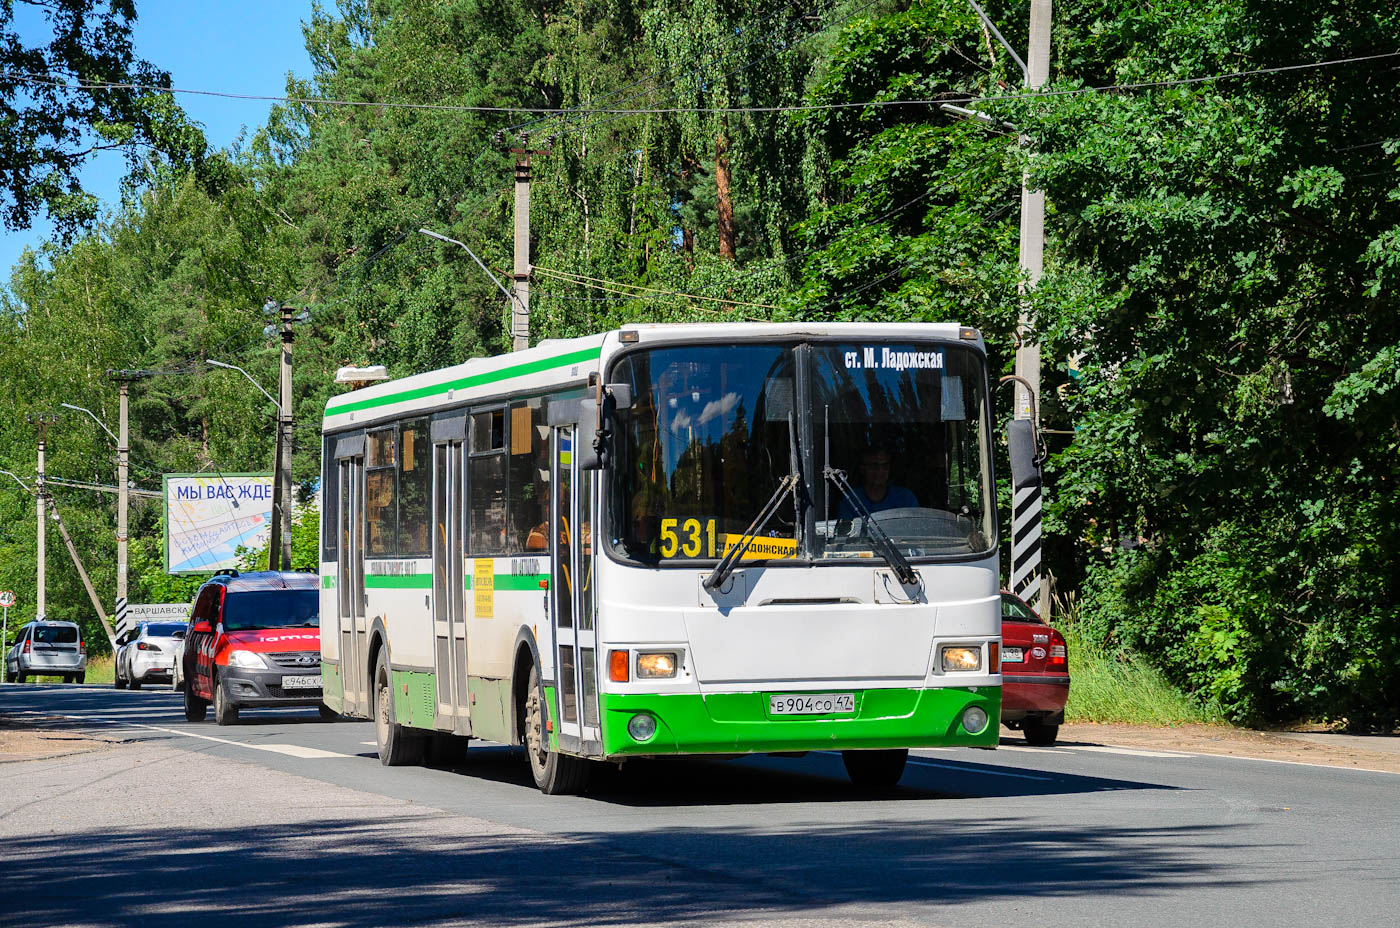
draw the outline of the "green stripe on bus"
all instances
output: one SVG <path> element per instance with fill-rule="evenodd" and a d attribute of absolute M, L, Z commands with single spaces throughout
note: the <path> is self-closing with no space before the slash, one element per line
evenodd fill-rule
<path fill-rule="evenodd" d="M 506 367 L 496 371 L 462 377 L 455 380 L 357 401 L 349 401 L 339 404 L 332 400 L 327 407 L 326 415 L 331 416 L 444 394 L 451 390 L 470 388 L 556 368 L 579 362 L 598 359 L 601 354 L 601 346 L 558 356 Z"/>
<path fill-rule="evenodd" d="M 432 575 L 427 574 L 419 575 L 366 575 L 365 580 L 365 588 L 394 589 L 430 589 L 432 585 Z"/>
<path fill-rule="evenodd" d="M 365 580 L 365 588 L 382 589 L 431 589 L 433 580 L 431 573 L 413 575 L 366 575 Z M 494 574 L 494 588 L 498 591 L 523 591 L 544 589 L 539 583 L 548 580 L 549 574 L 524 575 L 504 574 Z M 464 589 L 469 590 L 473 587 L 473 577 L 467 574 L 464 578 Z M 325 583 L 326 588 L 332 588 L 332 584 Z"/>
<path fill-rule="evenodd" d="M 526 575 L 494 574 L 494 589 L 498 591 L 520 591 L 544 589 L 539 582 L 548 580 L 549 574 Z M 473 579 L 472 575 L 465 575 L 464 580 L 464 589 L 469 590 L 473 589 Z"/>

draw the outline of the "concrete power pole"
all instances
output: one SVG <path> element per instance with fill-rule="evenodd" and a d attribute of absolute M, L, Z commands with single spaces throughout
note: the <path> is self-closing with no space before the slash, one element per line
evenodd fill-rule
<path fill-rule="evenodd" d="M 1024 278 L 1020 293 L 1021 302 L 1015 372 L 1035 393 L 1034 399 L 1020 381 L 1015 386 L 1015 418 L 1029 419 L 1037 414 L 1040 391 L 1040 347 L 1033 339 L 1028 311 L 1028 291 L 1037 285 L 1043 270 L 1045 192 L 1029 190 L 1027 175 L 1023 175 L 1020 239 L 1020 262 Z M 1018 490 L 1013 501 L 1011 588 L 1043 615 L 1047 615 L 1050 605 L 1047 579 L 1041 570 L 1042 514 L 1041 487 Z M 1031 91 L 1041 87 L 1048 81 L 1052 11 L 1052 0 L 1030 0 L 1029 46 L 1026 63 L 1026 86 Z"/>
<path fill-rule="evenodd" d="M 129 608 L 128 578 L 129 570 L 128 544 L 129 538 L 129 455 L 130 451 L 129 432 L 129 394 L 131 381 L 139 379 L 139 373 L 123 370 L 108 372 L 119 385 L 118 475 L 117 550 L 117 568 L 115 610 L 114 620 L 117 629 L 124 629 Z"/>
<path fill-rule="evenodd" d="M 513 147 L 510 151 L 516 155 L 515 174 L 514 271 L 513 275 L 512 326 L 512 351 L 519 351 L 529 348 L 530 323 L 529 288 L 531 267 L 530 258 L 530 207 L 531 155 L 543 153 Z"/>
<path fill-rule="evenodd" d="M 268 307 L 275 307 L 280 316 L 281 349 L 276 451 L 273 496 L 273 518 L 268 557 L 268 570 L 292 570 L 291 512 L 292 490 L 292 371 L 293 316 L 295 308 L 278 304 L 270 299 Z"/>
<path fill-rule="evenodd" d="M 28 421 L 36 426 L 38 431 L 36 480 L 35 485 L 37 524 L 36 547 L 37 566 L 36 571 L 36 619 L 42 620 L 46 614 L 46 511 L 47 492 L 45 483 L 46 432 L 48 426 L 57 422 L 57 417 L 50 414 L 29 415 Z"/>

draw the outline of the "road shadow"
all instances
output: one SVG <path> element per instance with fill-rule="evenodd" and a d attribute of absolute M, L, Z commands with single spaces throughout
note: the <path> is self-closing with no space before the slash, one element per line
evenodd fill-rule
<path fill-rule="evenodd" d="M 912 756 L 899 786 L 885 790 L 862 790 L 852 786 L 837 752 L 812 752 L 799 758 L 763 755 L 725 760 L 706 758 L 662 758 L 629 760 L 619 768 L 613 764 L 595 764 L 586 797 L 595 801 L 629 807 L 673 807 L 791 803 L 847 803 L 860 800 L 914 801 L 948 799 L 1027 797 L 1128 790 L 1172 790 L 1176 788 L 1160 783 L 1056 773 L 953 758 Z M 464 760 L 438 766 L 465 777 L 534 788 L 523 754 L 518 748 L 473 744 Z M 365 752 L 360 756 L 377 757 L 376 752 Z"/>
<path fill-rule="evenodd" d="M 360 821 L 329 818 L 220 829 L 193 822 L 181 829 L 133 827 L 7 838 L 9 872 L 24 874 L 25 891 L 9 893 L 0 923 L 185 925 L 196 911 L 202 923 L 267 926 L 305 925 L 369 926 L 436 922 L 490 924 L 663 924 L 698 920 L 812 918 L 835 906 L 946 905 L 1011 898 L 1030 908 L 1038 897 L 1083 896 L 1086 902 L 1105 893 L 1151 894 L 1207 879 L 1218 887 L 1232 884 L 1215 860 L 1230 859 L 1231 830 L 1228 826 L 1046 827 L 978 819 L 963 813 L 937 822 L 805 826 L 798 832 L 743 828 L 674 828 L 607 833 L 511 833 L 444 814 L 384 815 Z"/>

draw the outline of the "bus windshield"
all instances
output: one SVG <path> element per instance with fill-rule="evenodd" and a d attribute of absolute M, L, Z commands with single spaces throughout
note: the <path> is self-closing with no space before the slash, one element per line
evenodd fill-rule
<path fill-rule="evenodd" d="M 632 384 L 636 401 L 619 420 L 618 435 L 621 458 L 614 485 L 613 550 L 621 556 L 649 563 L 674 559 L 716 560 L 738 541 L 792 469 L 794 402 L 794 343 L 763 343 L 658 348 L 625 356 L 616 366 L 611 379 Z M 787 498 L 770 519 L 746 557 L 795 557 L 799 539 L 793 499 Z"/>
<path fill-rule="evenodd" d="M 812 433 L 814 437 L 816 532 L 812 542 L 817 557 L 870 557 L 879 555 L 872 535 L 882 531 L 907 558 L 989 552 L 993 536 L 987 411 L 981 355 L 957 345 L 862 343 L 812 346 Z"/>
<path fill-rule="evenodd" d="M 753 525 L 756 537 L 743 554 L 743 560 L 882 558 L 889 549 L 876 541 L 881 532 L 903 556 L 915 558 L 980 554 L 991 550 L 995 534 L 991 504 L 989 427 L 983 358 L 978 352 L 957 344 L 872 342 L 776 342 L 671 346 L 631 352 L 618 361 L 608 379 L 630 384 L 636 401 L 617 420 L 618 463 L 611 481 L 611 546 L 616 556 L 649 564 L 719 560 Z M 795 490 L 773 501 L 777 488 L 795 469 L 803 478 Z M 777 506 L 760 526 L 754 521 L 771 501 Z"/>

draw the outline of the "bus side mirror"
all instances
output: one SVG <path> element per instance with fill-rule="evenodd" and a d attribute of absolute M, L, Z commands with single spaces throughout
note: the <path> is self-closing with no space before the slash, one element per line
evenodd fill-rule
<path fill-rule="evenodd" d="M 606 420 L 601 434 L 598 425 L 598 412 L 597 401 L 593 399 L 579 400 L 577 424 L 575 428 L 572 452 L 581 471 L 591 471 L 605 469 L 608 454 L 608 441 Z"/>
<path fill-rule="evenodd" d="M 1042 473 L 1036 457 L 1033 423 L 1028 419 L 1012 419 L 1007 428 L 1008 450 L 1012 476 L 1012 491 L 1041 486 L 1043 482 Z"/>

